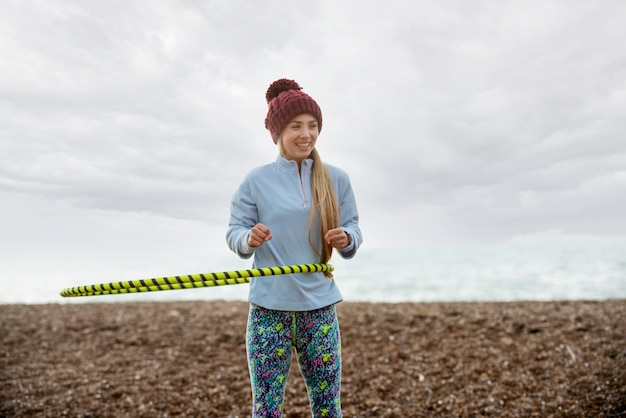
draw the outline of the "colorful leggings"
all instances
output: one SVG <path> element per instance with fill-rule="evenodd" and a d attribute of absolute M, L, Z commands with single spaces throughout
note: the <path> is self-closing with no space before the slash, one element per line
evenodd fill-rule
<path fill-rule="evenodd" d="M 292 358 L 292 346 L 296 352 L 300 369 L 306 384 L 312 413 L 314 417 L 341 417 L 340 394 L 341 362 L 341 349 L 339 325 L 334 305 L 311 311 L 279 311 L 266 309 L 251 303 L 249 314 L 246 339 L 247 343 L 248 363 L 251 378 L 253 401 L 253 417 L 281 417 L 282 413 L 285 388 Z"/>

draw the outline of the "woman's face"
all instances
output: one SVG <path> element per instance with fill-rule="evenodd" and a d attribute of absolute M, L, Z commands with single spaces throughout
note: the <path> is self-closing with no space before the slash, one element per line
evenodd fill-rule
<path fill-rule="evenodd" d="M 278 141 L 279 145 L 280 153 L 283 157 L 289 160 L 293 160 L 299 163 L 304 159 L 308 158 L 315 146 L 319 131 L 317 120 L 311 114 L 301 114 L 290 121 L 283 130 Z"/>

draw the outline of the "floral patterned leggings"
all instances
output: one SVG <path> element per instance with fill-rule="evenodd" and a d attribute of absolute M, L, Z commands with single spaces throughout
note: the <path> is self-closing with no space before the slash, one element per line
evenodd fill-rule
<path fill-rule="evenodd" d="M 296 351 L 299 367 L 307 387 L 311 410 L 314 417 L 341 417 L 340 395 L 341 357 L 340 333 L 336 310 L 334 305 L 311 311 L 279 311 L 266 309 L 251 303 L 246 334 L 248 361 L 252 387 L 253 405 L 253 417 L 282 417 L 284 394 L 292 357 L 292 346 Z"/>

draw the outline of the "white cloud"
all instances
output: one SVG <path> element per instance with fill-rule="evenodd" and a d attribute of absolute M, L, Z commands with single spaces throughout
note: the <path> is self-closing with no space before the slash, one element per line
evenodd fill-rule
<path fill-rule="evenodd" d="M 392 1 L 387 3 L 318 1 L 301 8 L 286 0 L 272 3 L 175 1 L 131 2 L 85 2 L 62 0 L 51 2 L 22 1 L 5 4 L 0 22 L 0 193 L 16 204 L 3 204 L 2 246 L 8 246 L 21 232 L 10 227 L 13 218 L 45 229 L 46 210 L 24 210 L 25 201 L 54 210 L 54 222 L 67 225 L 69 235 L 100 228 L 107 219 L 140 224 L 141 236 L 167 221 L 184 230 L 186 220 L 198 228 L 225 230 L 230 196 L 249 168 L 272 160 L 277 152 L 263 126 L 266 108 L 264 93 L 270 82 L 284 76 L 296 79 L 322 106 L 325 119 L 319 146 L 323 158 L 349 171 L 363 215 L 366 243 L 375 247 L 421 243 L 465 241 L 509 241 L 549 231 L 608 240 L 626 236 L 624 191 L 626 80 L 626 54 L 624 50 L 626 3 L 570 1 L 509 3 L 490 0 L 467 2 Z M 225 245 L 221 234 L 210 245 L 221 251 Z M 37 247 L 28 254 L 42 254 L 48 247 Z"/>

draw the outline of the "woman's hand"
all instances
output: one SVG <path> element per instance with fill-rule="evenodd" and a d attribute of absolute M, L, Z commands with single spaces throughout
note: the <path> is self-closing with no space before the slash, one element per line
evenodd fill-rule
<path fill-rule="evenodd" d="M 270 231 L 268 227 L 262 224 L 258 223 L 252 229 L 251 227 L 250 233 L 248 237 L 248 245 L 252 247 L 259 247 L 267 241 L 271 240 L 272 236 Z"/>
<path fill-rule="evenodd" d="M 351 241 L 349 236 L 343 229 L 339 228 L 335 228 L 330 230 L 326 233 L 324 238 L 329 245 L 334 248 L 341 249 L 345 248 L 350 245 Z"/>

